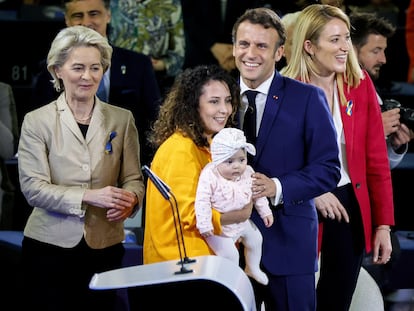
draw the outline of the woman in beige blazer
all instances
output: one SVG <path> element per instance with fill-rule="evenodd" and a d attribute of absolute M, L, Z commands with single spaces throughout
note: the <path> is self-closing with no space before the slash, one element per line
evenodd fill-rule
<path fill-rule="evenodd" d="M 27 114 L 23 121 L 18 151 L 19 176 L 22 192 L 33 209 L 24 230 L 23 250 L 24 284 L 28 298 L 25 302 L 33 309 L 46 310 L 113 310 L 116 296 L 112 291 L 91 291 L 88 286 L 93 274 L 121 267 L 124 250 L 122 243 L 124 236 L 123 220 L 134 215 L 143 200 L 144 186 L 140 165 L 138 132 L 131 111 L 99 101 L 96 95 L 102 77 L 110 64 L 112 49 L 105 38 L 93 30 L 82 26 L 64 28 L 54 39 L 48 55 L 48 69 L 53 78 L 52 82 L 57 90 L 64 90 L 58 99 Z"/>

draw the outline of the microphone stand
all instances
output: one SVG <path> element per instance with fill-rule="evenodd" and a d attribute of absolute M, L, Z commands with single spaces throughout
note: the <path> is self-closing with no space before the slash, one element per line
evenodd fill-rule
<path fill-rule="evenodd" d="M 179 274 L 190 273 L 194 271 L 185 267 L 184 264 L 193 263 L 197 261 L 195 259 L 191 259 L 187 256 L 182 226 L 179 212 L 178 207 L 178 203 L 176 199 L 169 186 L 163 181 L 145 164 L 142 169 L 150 179 L 164 198 L 168 201 L 171 207 L 173 218 L 180 259 L 180 260 L 177 264 L 182 265 L 179 271 L 175 272 L 175 274 Z"/>
<path fill-rule="evenodd" d="M 178 237 L 176 221 L 177 220 L 179 225 L 178 227 L 180 232 L 181 242 L 184 254 L 184 258 L 180 260 L 181 262 L 186 263 L 193 263 L 197 261 L 194 259 L 190 259 L 187 255 L 184 238 L 181 220 L 178 208 L 178 204 L 176 198 L 172 192 L 170 190 L 170 193 L 173 199 L 175 204 L 172 204 L 171 205 L 174 218 L 174 222 L 176 230 L 177 236 L 177 240 L 178 238 Z M 175 206 L 175 214 L 174 212 L 173 205 Z"/>

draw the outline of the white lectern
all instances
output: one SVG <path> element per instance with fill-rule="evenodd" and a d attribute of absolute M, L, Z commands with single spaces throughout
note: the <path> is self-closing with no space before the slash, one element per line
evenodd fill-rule
<path fill-rule="evenodd" d="M 253 289 L 249 279 L 242 269 L 229 260 L 218 256 L 201 256 L 194 257 L 195 261 L 184 265 L 192 272 L 186 273 L 180 273 L 181 264 L 175 260 L 151 264 L 128 267 L 95 274 L 90 283 L 89 288 L 96 290 L 102 290 L 128 288 L 128 293 L 131 311 L 138 310 L 232 310 L 256 311 L 255 299 Z"/>

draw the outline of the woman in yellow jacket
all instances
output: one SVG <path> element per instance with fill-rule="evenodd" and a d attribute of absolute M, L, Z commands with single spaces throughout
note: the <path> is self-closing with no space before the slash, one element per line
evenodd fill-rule
<path fill-rule="evenodd" d="M 238 83 L 223 70 L 216 66 L 199 66 L 192 69 L 187 69 L 177 79 L 160 110 L 158 119 L 155 123 L 151 138 L 151 142 L 158 148 L 151 164 L 151 170 L 170 187 L 177 202 L 185 242 L 186 254 L 190 257 L 214 254 L 197 230 L 194 206 L 198 180 L 201 170 L 211 159 L 209 147 L 212 136 L 223 128 L 232 125 L 234 116 L 240 104 L 240 93 Z M 143 254 L 144 264 L 180 259 L 180 253 L 177 241 L 175 224 L 170 203 L 165 199 L 152 182 L 148 181 L 146 196 L 145 231 L 144 235 Z M 217 213 L 213 215 L 213 221 L 217 235 L 221 232 L 221 224 L 245 221 L 250 215 L 253 204 L 249 204 L 242 210 L 221 214 Z"/>

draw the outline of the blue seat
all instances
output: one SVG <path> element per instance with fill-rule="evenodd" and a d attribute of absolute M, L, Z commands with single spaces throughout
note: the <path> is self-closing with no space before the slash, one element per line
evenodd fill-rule
<path fill-rule="evenodd" d="M 12 250 L 17 251 L 21 250 L 21 248 L 23 237 L 23 232 L 21 231 L 8 231 L 0 230 L 0 247 L 3 248 L 9 248 Z"/>

